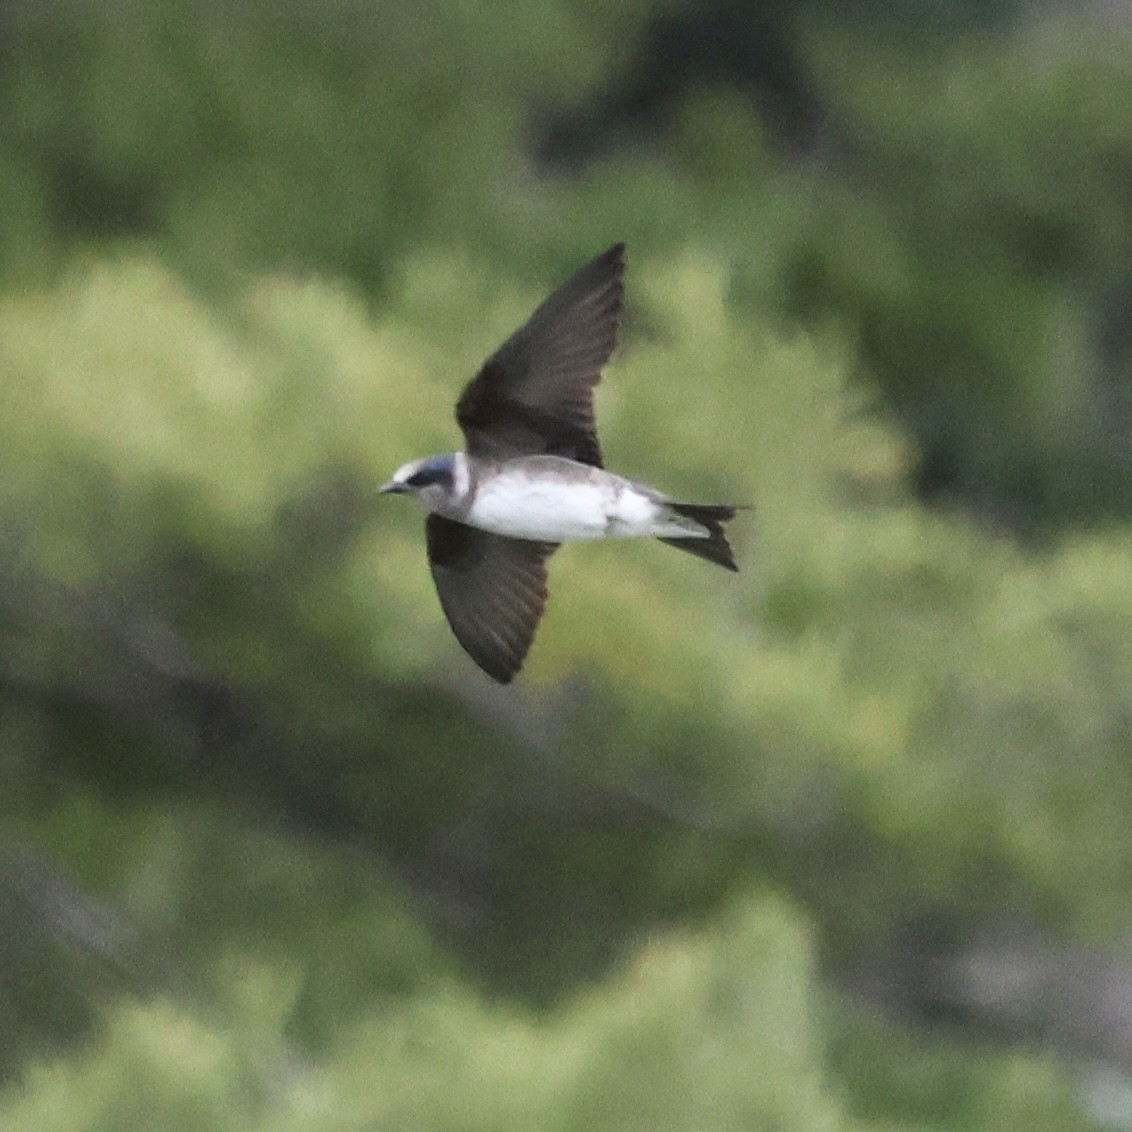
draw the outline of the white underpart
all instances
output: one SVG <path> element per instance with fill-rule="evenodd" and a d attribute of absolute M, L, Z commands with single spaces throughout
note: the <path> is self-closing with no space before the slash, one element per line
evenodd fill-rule
<path fill-rule="evenodd" d="M 538 457 L 514 462 L 503 471 L 482 479 L 466 522 L 495 534 L 541 541 L 559 542 L 638 537 L 708 537 L 709 533 L 701 524 L 673 513 L 659 494 L 613 473 L 587 467 L 579 479 L 579 465 L 552 457 Z"/>
<path fill-rule="evenodd" d="M 453 493 L 456 498 L 463 499 L 467 494 L 470 483 L 470 478 L 467 455 L 463 452 L 455 452 L 453 456 Z"/>

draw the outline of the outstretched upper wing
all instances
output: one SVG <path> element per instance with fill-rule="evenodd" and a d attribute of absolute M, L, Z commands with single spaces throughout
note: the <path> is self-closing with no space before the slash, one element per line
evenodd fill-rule
<path fill-rule="evenodd" d="M 431 513 L 426 522 L 428 558 L 440 601 L 451 627 L 464 649 L 489 676 L 502 683 L 508 683 L 520 668 L 532 642 L 546 602 L 546 561 L 558 545 L 494 535 Z"/>
<path fill-rule="evenodd" d="M 619 243 L 581 269 L 541 304 L 528 321 L 497 350 L 462 392 L 455 412 L 471 456 L 498 458 L 538 454 L 555 454 L 600 467 L 602 459 L 594 421 L 592 392 L 615 346 L 623 295 L 624 245 Z"/>

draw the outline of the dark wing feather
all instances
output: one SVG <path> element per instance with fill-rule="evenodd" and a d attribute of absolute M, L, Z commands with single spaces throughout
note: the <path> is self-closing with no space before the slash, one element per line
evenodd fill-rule
<path fill-rule="evenodd" d="M 623 291 L 624 245 L 619 243 L 581 269 L 541 304 L 528 321 L 495 352 L 461 394 L 455 416 L 466 437 L 467 451 L 475 457 L 502 458 L 524 455 L 555 454 L 598 467 L 603 465 L 593 412 L 593 391 L 616 343 Z"/>
<path fill-rule="evenodd" d="M 547 598 L 546 561 L 558 544 L 516 539 L 490 534 L 432 513 L 426 521 L 427 548 L 430 566 L 443 610 L 458 641 L 482 670 L 500 683 L 508 683 L 519 670 L 531 644 Z"/>

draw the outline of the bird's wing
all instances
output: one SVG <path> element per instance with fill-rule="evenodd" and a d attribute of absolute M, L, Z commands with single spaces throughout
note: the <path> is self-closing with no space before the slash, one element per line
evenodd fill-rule
<path fill-rule="evenodd" d="M 559 544 L 510 538 L 481 531 L 432 513 L 426 520 L 427 547 L 430 566 L 443 610 L 460 644 L 485 672 L 500 683 L 508 683 L 521 666 L 531 644 L 547 598 L 547 560 Z"/>
<path fill-rule="evenodd" d="M 462 392 L 455 412 L 471 456 L 495 458 L 540 454 L 559 455 L 600 468 L 602 460 L 593 411 L 593 391 L 615 346 L 623 295 L 624 244 L 617 244 L 582 268 L 541 304 L 528 321 L 497 350 Z"/>

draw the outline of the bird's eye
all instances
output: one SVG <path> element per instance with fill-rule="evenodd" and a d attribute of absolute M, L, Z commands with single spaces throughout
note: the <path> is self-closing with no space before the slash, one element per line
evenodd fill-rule
<path fill-rule="evenodd" d="M 446 469 L 434 467 L 425 467 L 409 476 L 405 482 L 413 488 L 421 488 L 439 483 L 450 478 L 451 473 Z"/>

